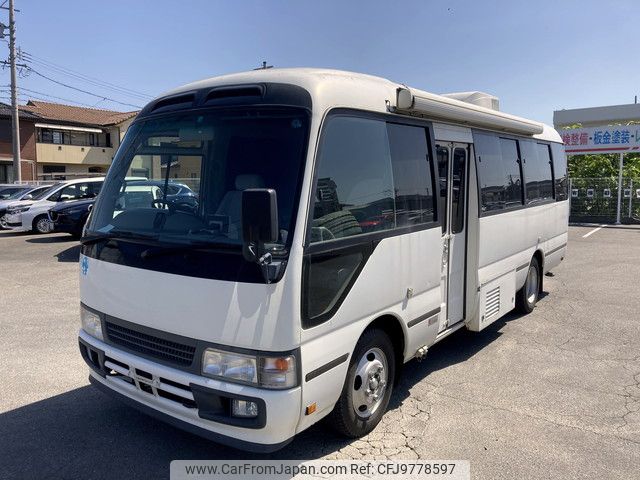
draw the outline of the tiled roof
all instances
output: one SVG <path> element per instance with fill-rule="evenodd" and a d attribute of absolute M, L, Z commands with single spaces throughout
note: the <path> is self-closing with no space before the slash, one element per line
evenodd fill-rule
<path fill-rule="evenodd" d="M 31 100 L 25 105 L 18 107 L 23 111 L 31 113 L 44 120 L 73 123 L 83 125 L 106 126 L 117 124 L 129 119 L 137 115 L 138 111 L 123 112 L 66 105 L 62 104 Z"/>
<path fill-rule="evenodd" d="M 0 117 L 4 118 L 7 117 L 11 117 L 12 115 L 11 109 L 11 105 L 5 104 L 7 103 L 0 102 Z M 19 110 L 19 119 L 30 120 L 37 120 L 41 118 L 27 111 Z"/>

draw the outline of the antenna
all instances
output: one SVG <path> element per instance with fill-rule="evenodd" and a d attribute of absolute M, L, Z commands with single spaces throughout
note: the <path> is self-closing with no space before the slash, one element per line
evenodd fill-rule
<path fill-rule="evenodd" d="M 268 66 L 267 61 L 263 61 L 260 67 L 254 68 L 254 70 L 263 70 L 273 68 L 273 65 L 269 65 Z"/>

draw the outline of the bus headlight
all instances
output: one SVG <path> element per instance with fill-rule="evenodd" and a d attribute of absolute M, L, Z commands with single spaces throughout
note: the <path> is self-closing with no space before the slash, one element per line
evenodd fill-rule
<path fill-rule="evenodd" d="M 81 322 L 82 329 L 89 334 L 94 337 L 100 340 L 104 340 L 103 336 L 102 331 L 101 319 L 99 315 L 89 310 L 81 304 L 80 312 Z"/>
<path fill-rule="evenodd" d="M 222 351 L 210 348 L 207 348 L 203 355 L 202 373 L 207 376 L 223 378 L 225 379 L 257 384 L 257 377 L 256 358 L 253 356 Z"/>
<path fill-rule="evenodd" d="M 285 389 L 295 387 L 297 383 L 297 374 L 296 359 L 293 355 L 281 356 L 255 356 L 223 351 L 208 347 L 203 354 L 202 374 L 208 376 L 221 379 L 251 384 L 268 389 Z"/>

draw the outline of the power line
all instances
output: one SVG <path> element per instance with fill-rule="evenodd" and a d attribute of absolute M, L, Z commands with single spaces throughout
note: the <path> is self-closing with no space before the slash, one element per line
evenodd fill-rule
<path fill-rule="evenodd" d="M 146 93 L 141 92 L 88 76 L 65 67 L 56 64 L 38 57 L 23 50 L 19 56 L 29 63 L 34 63 L 41 67 L 76 79 L 120 94 L 145 100 L 153 99 L 153 96 Z"/>
<path fill-rule="evenodd" d="M 92 105 L 65 98 L 34 90 L 23 87 L 20 87 L 19 90 L 24 91 L 37 95 L 41 95 L 50 99 L 54 99 L 66 102 L 75 104 L 86 107 L 92 108 Z M 49 101 L 49 100 L 41 98 L 31 95 L 31 96 L 24 94 L 24 95 L 19 93 L 19 95 L 29 98 L 36 99 L 44 101 Z M 8 87 L 8 85 L 5 85 L 1 87 Z M 0 90 L 1 92 L 6 90 Z"/>
<path fill-rule="evenodd" d="M 55 95 L 51 95 L 50 93 L 40 92 L 37 90 L 31 90 L 30 88 L 20 87 L 20 90 L 38 95 L 42 95 L 48 98 L 51 98 L 57 100 L 61 100 L 64 102 L 74 103 L 78 105 L 82 105 L 84 107 L 92 107 L 88 103 L 84 103 L 69 99 L 70 98 L 59 97 Z M 2 85 L 2 87 L 7 87 L 10 85 Z M 26 97 L 27 95 L 23 95 Z M 35 98 L 37 97 L 32 97 Z"/>
<path fill-rule="evenodd" d="M 28 58 L 28 60 L 42 65 L 48 68 L 60 71 L 60 72 L 70 76 L 82 79 L 94 84 L 103 86 L 106 88 L 130 94 L 132 95 L 149 99 L 153 98 L 153 95 L 135 90 L 92 77 L 83 74 L 43 59 L 27 52 L 23 52 Z"/>
<path fill-rule="evenodd" d="M 27 71 L 35 74 L 43 78 L 52 82 L 70 89 L 75 90 L 88 95 L 115 103 L 125 106 L 133 107 L 137 109 L 141 109 L 141 106 L 116 100 L 109 97 L 91 92 L 65 83 L 54 79 L 48 76 L 43 74 L 29 66 L 26 66 Z"/>

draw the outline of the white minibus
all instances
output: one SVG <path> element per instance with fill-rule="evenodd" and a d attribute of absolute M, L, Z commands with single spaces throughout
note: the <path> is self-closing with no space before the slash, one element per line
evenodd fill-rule
<path fill-rule="evenodd" d="M 272 452 L 324 417 L 348 438 L 367 434 L 380 422 L 405 362 L 426 356 L 430 346 L 463 327 L 478 332 L 515 308 L 531 313 L 542 290 L 544 275 L 563 261 L 567 246 L 568 212 L 566 159 L 559 134 L 550 126 L 499 112 L 497 98 L 477 92 L 436 95 L 373 76 L 321 69 L 269 69 L 218 77 L 186 85 L 152 101 L 138 114 L 118 150 L 84 232 L 80 263 L 81 324 L 79 344 L 92 384 L 151 415 L 218 442 L 253 451 Z M 147 202 L 121 203 L 126 176 L 142 172 L 154 184 L 185 183 L 194 193 L 193 202 L 150 194 Z"/>

